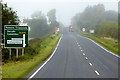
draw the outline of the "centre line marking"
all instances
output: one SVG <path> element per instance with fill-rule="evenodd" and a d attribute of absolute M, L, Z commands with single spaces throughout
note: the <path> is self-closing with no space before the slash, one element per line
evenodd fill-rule
<path fill-rule="evenodd" d="M 92 63 L 89 63 L 90 66 L 92 66 Z"/>
<path fill-rule="evenodd" d="M 82 54 L 85 55 L 85 53 Z"/>
<path fill-rule="evenodd" d="M 55 50 L 53 52 L 49 58 L 36 70 L 27 80 L 31 80 L 43 67 L 49 62 L 54 55 L 58 47 L 59 46 L 56 46 Z M 61 40 L 63 36 L 63 33 L 58 41 L 57 45 L 58 45 L 59 45 Z"/>
<path fill-rule="evenodd" d="M 95 72 L 97 75 L 100 75 L 98 71 L 96 69 Z"/>
<path fill-rule="evenodd" d="M 81 51 L 83 51 L 82 49 Z"/>
<path fill-rule="evenodd" d="M 84 58 L 89 59 L 87 57 Z"/>

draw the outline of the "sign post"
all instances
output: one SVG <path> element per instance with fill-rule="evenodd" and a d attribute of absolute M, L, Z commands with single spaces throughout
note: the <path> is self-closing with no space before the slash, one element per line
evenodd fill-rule
<path fill-rule="evenodd" d="M 9 50 L 9 59 L 11 59 L 11 47 Z"/>
<path fill-rule="evenodd" d="M 18 58 L 18 48 L 16 48 L 16 58 Z"/>
<path fill-rule="evenodd" d="M 28 26 L 26 26 L 22 25 L 24 26 L 20 25 L 22 26 L 16 25 L 5 25 L 4 28 L 4 38 L 5 36 L 4 43 L 5 44 L 4 47 L 7 48 L 16 48 L 16 57 L 18 57 L 18 48 L 24 48 L 28 46 L 28 41 L 29 43 L 28 38 Z M 25 50 L 22 50 L 22 55 L 25 53 L 23 51 Z M 10 52 L 11 54 L 11 51 Z"/>
<path fill-rule="evenodd" d="M 22 56 L 24 56 L 24 48 L 22 48 Z"/>

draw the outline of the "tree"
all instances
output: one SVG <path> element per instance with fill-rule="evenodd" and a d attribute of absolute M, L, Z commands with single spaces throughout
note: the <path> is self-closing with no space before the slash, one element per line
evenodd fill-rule
<path fill-rule="evenodd" d="M 105 13 L 104 5 L 103 4 L 99 4 L 94 6 L 93 7 L 89 6 L 88 5 L 82 13 L 75 14 L 77 15 L 75 17 L 74 15 L 72 22 L 78 26 L 80 27 L 80 29 L 84 27 L 84 28 L 88 29 L 86 30 L 93 28 L 91 29 L 95 28 L 95 25 L 101 23 L 103 20 L 104 22 L 104 11 Z"/>
<path fill-rule="evenodd" d="M 56 21 L 56 15 L 55 17 L 56 11 L 57 10 L 53 9 L 51 10 L 47 13 L 48 19 L 49 17 L 49 22 L 52 23 Z"/>
<path fill-rule="evenodd" d="M 110 37 L 116 39 L 118 39 L 118 24 L 119 23 L 115 22 L 106 21 L 96 26 L 96 30 L 95 30 L 97 35 L 101 36 L 102 37 Z"/>
<path fill-rule="evenodd" d="M 2 3 L 0 1 L 0 43 L 2 39 L 1 35 L 3 34 L 1 34 L 2 32 Z"/>
<path fill-rule="evenodd" d="M 118 21 L 118 13 L 114 11 L 110 10 L 108 11 L 106 11 L 105 14 L 106 21 Z"/>
<path fill-rule="evenodd" d="M 30 32 L 30 37 L 35 38 L 39 38 L 44 36 L 48 34 L 49 34 L 49 27 L 47 23 L 47 20 L 43 13 L 41 11 L 37 11 L 33 13 L 31 17 L 32 17 L 32 19 L 28 21 L 28 24 L 31 29 Z"/>
<path fill-rule="evenodd" d="M 19 20 L 16 12 L 11 9 L 13 8 L 10 8 L 6 5 L 8 4 L 2 4 L 2 33 L 4 36 L 4 25 L 18 25 L 19 24 Z M 2 35 L 2 37 L 3 37 L 3 36 Z"/>
<path fill-rule="evenodd" d="M 44 15 L 41 11 L 37 11 L 35 12 L 31 15 L 32 20 L 33 19 L 46 19 Z"/>
<path fill-rule="evenodd" d="M 47 14 L 50 25 L 49 24 L 51 32 L 54 32 L 55 27 L 58 26 L 59 26 L 59 24 L 56 20 L 56 11 L 57 10 L 54 9 L 50 10 Z"/>
<path fill-rule="evenodd" d="M 0 26 L 2 29 L 2 39 L 4 39 L 4 35 L 3 37 L 4 33 L 4 25 L 18 25 L 19 23 L 18 17 L 16 12 L 11 9 L 13 8 L 10 8 L 6 5 L 8 4 L 4 4 L 0 3 L 0 4 L 2 7 L 2 26 Z M 8 51 L 8 49 L 3 48 L 2 51 L 2 57 L 3 61 L 9 58 Z M 2 40 L 2 43 L 4 43 L 4 40 Z M 0 13 L 1 13 L 1 12 L 0 11 Z M 0 18 L 1 18 L 1 17 L 0 16 Z M 0 24 L 1 24 L 1 23 L 0 22 Z"/>

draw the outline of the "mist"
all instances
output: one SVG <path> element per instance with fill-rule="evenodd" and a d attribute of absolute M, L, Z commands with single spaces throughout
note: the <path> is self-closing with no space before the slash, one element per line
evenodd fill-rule
<path fill-rule="evenodd" d="M 89 6 L 93 6 L 99 4 L 103 4 L 105 8 L 106 12 L 108 10 L 113 10 L 117 12 L 118 12 L 118 3 L 116 2 L 99 2 L 101 1 L 97 2 L 87 2 L 89 1 L 84 2 L 68 1 L 70 2 L 66 1 L 59 2 L 55 1 L 49 2 L 45 1 L 47 2 L 37 1 L 26 1 L 28 0 L 22 1 L 14 1 L 16 0 L 9 1 L 5 0 L 7 1 L 3 1 L 3 2 L 8 4 L 9 7 L 12 7 L 16 12 L 17 10 L 17 14 L 19 17 L 30 18 L 31 18 L 31 15 L 36 11 L 40 11 L 46 15 L 47 15 L 47 12 L 52 9 L 56 9 L 56 18 L 58 22 L 62 22 L 65 26 L 67 26 L 71 24 L 71 18 L 77 14 L 78 13 L 82 13 L 88 5 Z"/>

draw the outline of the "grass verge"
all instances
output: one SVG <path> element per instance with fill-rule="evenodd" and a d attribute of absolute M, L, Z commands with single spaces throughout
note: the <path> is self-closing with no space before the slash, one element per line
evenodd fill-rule
<path fill-rule="evenodd" d="M 82 36 L 87 37 L 95 41 L 103 46 L 113 52 L 119 55 L 120 55 L 118 52 L 118 41 L 114 39 L 105 37 L 99 37 L 95 35 L 84 32 L 80 31 L 79 29 L 75 28 L 76 31 Z"/>
<path fill-rule="evenodd" d="M 50 37 L 46 37 L 41 41 L 43 42 L 36 41 L 31 43 L 30 45 L 32 45 L 32 48 L 37 48 L 34 50 L 38 51 L 38 54 L 35 55 L 29 59 L 26 59 L 27 58 L 31 57 L 28 55 L 30 53 L 25 53 L 25 54 L 24 56 L 26 60 L 20 61 L 21 60 L 15 61 L 11 61 L 7 63 L 5 63 L 2 67 L 2 73 L 3 71 L 2 76 L 4 78 L 22 78 L 28 74 L 30 72 L 38 65 L 49 56 L 53 49 L 59 39 L 61 35 L 60 33 L 58 36 L 52 35 L 48 36 Z M 40 46 L 40 47 L 37 46 L 41 45 Z"/>

